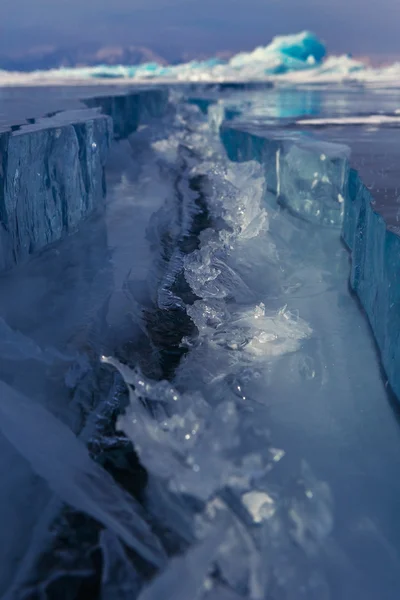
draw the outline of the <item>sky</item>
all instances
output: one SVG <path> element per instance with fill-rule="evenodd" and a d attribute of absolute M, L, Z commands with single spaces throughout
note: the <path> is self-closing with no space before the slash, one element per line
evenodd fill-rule
<path fill-rule="evenodd" d="M 161 53 L 181 53 L 211 55 L 217 51 L 232 50 L 249 50 L 259 45 L 266 45 L 274 35 L 297 32 L 306 29 L 312 30 L 325 41 L 331 53 L 351 52 L 356 55 L 400 55 L 400 0 L 336 0 L 332 2 L 328 0 L 0 0 L 0 52 L 22 53 L 35 46 L 58 45 L 72 46 L 78 43 L 91 42 L 106 45 L 145 45 Z"/>

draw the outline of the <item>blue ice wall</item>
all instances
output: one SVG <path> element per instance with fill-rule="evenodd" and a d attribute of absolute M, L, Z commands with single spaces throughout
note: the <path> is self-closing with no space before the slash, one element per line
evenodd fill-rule
<path fill-rule="evenodd" d="M 400 332 L 400 239 L 395 227 L 391 226 L 384 206 L 380 214 L 371 194 L 362 182 L 356 170 L 350 170 L 347 188 L 342 234 L 345 242 L 351 251 L 352 259 L 350 282 L 368 316 L 381 356 L 382 363 L 389 382 L 397 397 L 400 398 L 400 346 L 399 342 Z"/>
<path fill-rule="evenodd" d="M 104 94 L 81 101 L 82 109 L 62 111 L 47 117 L 35 119 L 33 123 L 19 125 L 0 132 L 0 270 L 7 269 L 25 260 L 28 256 L 76 229 L 80 222 L 100 206 L 105 195 L 105 167 L 109 149 L 113 136 L 118 139 L 125 138 L 135 131 L 144 120 L 162 116 L 167 111 L 169 94 L 167 88 L 139 89 L 132 92 L 120 92 L 109 95 Z"/>
<path fill-rule="evenodd" d="M 36 124 L 29 125 L 11 134 L 5 133 L 1 134 L 3 168 L 0 175 L 0 269 L 7 268 L 26 259 L 29 255 L 73 230 L 83 218 L 92 212 L 101 202 L 105 194 L 105 164 L 112 135 L 112 123 L 110 118 L 93 111 L 85 111 L 81 115 L 71 115 L 66 122 L 62 117 L 55 117 Z"/>

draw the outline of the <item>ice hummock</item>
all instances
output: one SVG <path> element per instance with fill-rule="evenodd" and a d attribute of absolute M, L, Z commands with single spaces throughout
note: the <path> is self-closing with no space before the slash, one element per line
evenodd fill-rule
<path fill-rule="evenodd" d="M 397 86 L 400 70 L 400 63 L 395 63 L 389 66 L 374 67 L 347 54 L 339 55 L 327 55 L 325 43 L 309 30 L 294 34 L 276 36 L 267 46 L 260 46 L 250 52 L 241 52 L 226 60 L 216 57 L 205 60 L 196 60 L 176 65 L 160 65 L 156 63 L 147 63 L 136 65 L 99 65 L 92 67 L 63 68 L 25 73 L 15 73 L 0 70 L 0 82 L 4 84 L 20 84 L 70 82 L 78 83 L 92 79 L 108 81 L 112 79 L 118 80 L 186 82 L 184 81 L 200 82 L 270 81 L 286 83 L 357 81 L 376 85 Z"/>
<path fill-rule="evenodd" d="M 260 77 L 288 72 L 301 69 L 307 69 L 320 64 L 326 52 L 324 44 L 311 32 L 305 31 L 298 34 L 275 37 L 268 46 L 256 48 L 252 53 L 240 53 L 229 60 L 214 58 L 202 61 L 193 61 L 173 66 L 163 66 L 153 63 L 132 66 L 124 65 L 114 66 L 100 65 L 95 67 L 79 68 L 63 68 L 59 70 L 49 70 L 46 76 L 52 78 L 59 77 L 67 79 L 102 78 L 123 78 L 132 79 L 161 78 L 181 80 L 191 80 L 204 79 Z M 46 75 L 46 71 L 31 74 L 36 79 Z"/>
<path fill-rule="evenodd" d="M 229 65 L 234 68 L 239 70 L 248 67 L 255 70 L 264 71 L 264 74 L 280 74 L 292 71 L 300 70 L 314 67 L 320 63 L 326 54 L 326 49 L 323 43 L 311 32 L 305 31 L 298 34 L 275 37 L 270 44 L 265 47 L 258 47 L 253 52 L 247 53 L 240 53 L 236 55 L 229 61 Z"/>

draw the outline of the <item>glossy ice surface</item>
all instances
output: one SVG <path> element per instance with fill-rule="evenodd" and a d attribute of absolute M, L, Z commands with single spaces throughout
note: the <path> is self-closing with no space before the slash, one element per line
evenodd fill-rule
<path fill-rule="evenodd" d="M 173 108 L 163 118 L 149 119 L 125 140 L 113 143 L 106 169 L 108 188 L 105 206 L 81 224 L 76 232 L 0 276 L 0 465 L 1 593 L 7 598 L 64 598 L 96 597 L 109 600 L 137 597 L 148 600 L 202 598 L 396 600 L 400 589 L 398 502 L 400 491 L 400 436 L 396 400 L 386 385 L 371 328 L 348 284 L 351 270 L 349 252 L 341 240 L 342 222 L 351 206 L 348 193 L 349 167 L 356 168 L 392 228 L 397 221 L 397 120 L 400 92 L 367 91 L 357 87 L 246 90 L 174 89 L 169 97 Z M 371 123 L 371 115 L 392 116 L 390 123 Z M 61 87 L 55 96 L 72 98 L 76 92 Z M 356 116 L 366 124 L 332 121 Z M 202 99 L 205 114 L 186 99 Z M 97 463 L 87 457 L 85 445 Z"/>

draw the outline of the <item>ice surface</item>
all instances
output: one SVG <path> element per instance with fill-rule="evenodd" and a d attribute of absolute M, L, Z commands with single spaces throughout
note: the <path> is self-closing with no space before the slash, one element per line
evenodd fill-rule
<path fill-rule="evenodd" d="M 396 599 L 399 581 L 397 498 L 400 491 L 397 474 L 400 464 L 398 427 L 389 406 L 366 321 L 348 291 L 348 253 L 340 242 L 340 214 L 344 204 L 352 228 L 360 215 L 359 180 L 349 179 L 356 187 L 354 205 L 347 203 L 348 150 L 339 144 L 323 142 L 297 132 L 258 123 L 243 127 L 238 121 L 222 128 L 228 157 L 217 134 L 224 103 L 215 103 L 206 117 L 197 107 L 180 102 L 179 90 L 172 94 L 176 107 L 165 122 L 142 127 L 112 150 L 109 166 L 110 193 L 104 218 L 86 223 L 80 233 L 2 278 L 1 367 L 4 438 L 3 473 L 11 463 L 20 481 L 9 482 L 12 495 L 23 480 L 30 492 L 35 471 L 68 503 L 101 522 L 91 540 L 78 577 L 88 578 L 87 554 L 99 552 L 98 592 L 104 599 L 134 597 L 283 599 Z M 47 581 L 37 585 L 37 554 L 47 543 L 36 534 L 50 523 L 34 508 L 23 513 L 30 563 L 22 562 L 14 589 L 28 576 L 31 591 L 47 591 Z M 54 550 L 67 540 L 65 556 L 80 559 L 70 531 L 58 528 L 45 553 L 56 561 L 50 575 L 60 579 L 65 565 Z M 22 561 L 9 530 L 5 528 L 15 561 Z M 112 476 L 141 500 L 141 506 L 117 486 Z M 3 515 L 13 512 L 4 492 L 0 497 Z M 15 448 L 32 462 L 21 467 L 13 453 Z M 47 285 L 69 269 L 68 281 Z M 82 442 L 87 440 L 98 464 L 89 458 Z M 137 554 L 157 565 L 146 571 Z M 27 541 L 36 515 L 38 524 L 30 546 Z M 45 483 L 45 505 L 55 504 Z M 302 94 L 292 108 L 309 106 Z M 136 452 L 142 475 L 131 469 Z M 71 432 L 71 413 L 81 441 Z M 310 198 L 312 209 L 305 210 L 305 199 Z"/>
<path fill-rule="evenodd" d="M 156 494 L 157 479 L 165 483 L 157 501 L 169 509 L 175 497 L 181 495 L 196 500 L 183 505 L 189 519 L 189 533 L 200 541 L 183 559 L 171 564 L 144 593 L 144 597 L 157 597 L 159 587 L 171 586 L 171 597 L 187 597 L 186 585 L 201 597 L 207 590 L 200 589 L 214 561 L 232 590 L 240 590 L 256 600 L 264 598 L 270 584 L 263 568 L 262 538 L 272 529 L 284 527 L 280 522 L 283 514 L 297 526 L 270 560 L 275 577 L 282 577 L 282 588 L 287 589 L 286 575 L 279 563 L 281 554 L 287 552 L 292 534 L 305 554 L 322 542 L 332 529 L 329 491 L 307 473 L 310 498 L 304 495 L 284 509 L 280 493 L 268 487 L 268 475 L 285 454 L 279 450 L 264 452 L 269 430 L 254 429 L 253 416 L 244 417 L 242 411 L 251 398 L 247 398 L 246 383 L 257 377 L 258 369 L 273 368 L 281 357 L 296 352 L 311 334 L 311 328 L 298 314 L 279 302 L 267 309 L 264 304 L 265 292 L 242 272 L 244 267 L 239 257 L 259 250 L 257 260 L 268 261 L 269 271 L 277 286 L 284 285 L 274 237 L 269 234 L 269 215 L 263 205 L 265 185 L 262 169 L 254 162 L 238 165 L 233 169 L 223 156 L 216 135 L 200 126 L 195 130 L 189 113 L 192 133 L 180 142 L 186 144 L 186 169 L 183 173 L 189 184 L 180 188 L 181 216 L 179 222 L 173 210 L 159 212 L 157 225 L 160 238 L 163 230 L 177 231 L 177 240 L 198 236 L 198 242 L 181 247 L 179 259 L 174 254 L 160 267 L 166 269 L 167 277 L 159 275 L 160 290 L 175 290 L 165 303 L 165 293 L 156 295 L 160 310 L 185 310 L 199 330 L 198 338 L 184 340 L 189 350 L 175 373 L 176 386 L 166 381 L 152 382 L 138 368 L 131 369 L 110 358 L 103 359 L 118 368 L 129 388 L 130 406 L 117 423 L 131 439 L 154 484 L 149 487 Z M 213 561 L 210 549 L 205 553 L 204 570 L 200 570 L 200 555 L 192 578 L 179 576 L 180 570 L 191 571 L 191 553 L 201 552 L 211 530 L 214 536 L 220 518 L 228 518 L 232 527 L 224 527 L 215 539 L 218 551 Z M 275 508 L 254 517 L 252 498 L 266 497 Z M 307 587 L 309 574 L 296 569 L 294 581 Z M 209 213 L 200 232 L 195 226 L 199 211 Z M 260 398 L 253 407 L 259 420 L 266 408 Z M 168 524 L 178 535 L 181 531 L 182 523 L 175 519 Z M 263 526 L 263 534 L 246 530 L 251 521 L 255 527 Z M 195 295 L 190 297 L 180 279 L 180 272 Z M 188 152 L 195 141 L 196 153 Z M 241 560 L 244 552 L 248 554 L 248 561 Z M 197 200 L 198 211 L 192 211 Z M 195 189 L 199 198 L 192 197 Z"/>
<path fill-rule="evenodd" d="M 167 513 L 171 530 L 190 544 L 201 544 L 222 514 L 229 514 L 233 526 L 225 528 L 212 571 L 203 575 L 205 589 L 196 586 L 200 598 L 217 591 L 222 581 L 229 592 L 260 599 L 270 594 L 297 599 L 301 589 L 305 598 L 350 598 L 361 592 L 372 600 L 384 576 L 396 579 L 397 556 L 389 560 L 395 535 L 386 513 L 396 514 L 390 490 L 394 480 L 386 480 L 384 492 L 370 493 L 371 477 L 382 486 L 382 478 L 371 473 L 371 460 L 386 472 L 388 459 L 398 466 L 397 426 L 388 406 L 367 326 L 347 290 L 348 256 L 340 244 L 341 199 L 332 194 L 347 194 L 348 150 L 339 145 L 313 143 L 301 137 L 291 140 L 282 132 L 283 156 L 289 155 L 287 178 L 291 187 L 290 200 L 297 193 L 296 182 L 311 193 L 317 167 L 339 214 L 332 228 L 315 227 L 316 223 L 332 225 L 330 212 L 319 221 L 306 213 L 300 200 L 288 211 L 279 210 L 274 197 L 278 191 L 277 150 L 246 129 L 239 143 L 241 164 L 227 162 L 211 129 L 195 126 L 195 120 L 187 113 L 191 133 L 180 137 L 180 144 L 193 152 L 179 150 L 178 155 L 185 158 L 184 185 L 180 187 L 181 217 L 179 221 L 172 206 L 154 217 L 160 239 L 170 223 L 180 245 L 180 253 L 162 262 L 154 285 L 171 290 L 179 315 L 186 311 L 198 329 L 198 336 L 189 331 L 182 341 L 187 350 L 169 381 L 153 382 L 139 369 L 130 369 L 114 361 L 129 386 L 130 405 L 118 424 L 130 436 L 149 475 L 149 507 L 160 518 Z M 144 593 L 150 594 L 167 580 L 176 597 L 185 590 L 186 580 L 179 584 L 167 569 Z M 168 144 L 157 144 L 158 151 L 173 156 L 176 138 Z M 264 162 L 263 152 L 271 164 L 271 173 L 249 159 Z M 170 311 L 173 304 L 164 304 L 165 295 L 158 295 L 161 311 Z M 359 515 L 366 515 L 376 526 L 366 529 Z M 377 409 L 385 425 L 377 430 L 374 415 Z M 359 362 L 372 367 L 360 377 Z M 326 197 L 315 194 L 315 208 Z M 368 401 L 375 408 L 363 412 Z M 359 564 L 365 559 L 371 572 Z M 189 568 L 192 549 L 186 552 Z M 304 457 L 312 468 L 298 460 Z M 273 143 L 281 144 L 277 133 Z"/>
<path fill-rule="evenodd" d="M 345 147 L 331 144 L 314 144 L 302 140 L 292 145 L 288 151 L 282 150 L 277 159 L 277 192 L 279 201 L 307 219 L 326 225 L 341 225 L 343 214 L 344 188 L 347 178 L 349 150 Z"/>

